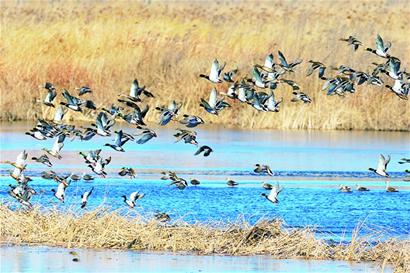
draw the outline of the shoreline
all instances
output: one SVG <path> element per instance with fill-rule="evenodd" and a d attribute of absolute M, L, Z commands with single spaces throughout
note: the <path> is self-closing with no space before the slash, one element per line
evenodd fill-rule
<path fill-rule="evenodd" d="M 97 272 L 114 271 L 127 271 L 127 268 L 138 268 L 139 272 L 240 272 L 271 272 L 279 269 L 283 272 L 301 272 L 305 273 L 322 272 L 332 272 L 336 273 L 349 271 L 380 272 L 393 272 L 393 268 L 387 264 L 371 262 L 361 263 L 341 261 L 286 259 L 273 259 L 269 256 L 264 255 L 246 256 L 213 255 L 199 256 L 188 253 L 154 252 L 138 251 L 125 251 L 94 249 L 84 249 L 41 246 L 10 246 L 0 245 L 0 255 L 8 261 L 4 264 L 5 268 L 12 268 L 20 260 L 14 257 L 23 257 L 28 261 L 31 257 L 41 262 L 29 263 L 35 268 L 27 268 L 27 271 L 42 271 L 39 267 L 46 267 L 50 270 L 75 271 Z M 24 265 L 19 264 L 19 272 L 25 272 Z M 163 268 L 160 264 L 167 264 L 167 269 Z"/>
<path fill-rule="evenodd" d="M 205 224 L 187 224 L 182 222 L 171 225 L 154 220 L 143 220 L 143 218 L 122 216 L 114 212 L 108 212 L 103 209 L 98 209 L 79 215 L 69 212 L 60 212 L 56 211 L 42 212 L 37 208 L 30 211 L 17 210 L 13 211 L 2 205 L 0 209 L 0 221 L 5 224 L 1 230 L 0 244 L 27 245 L 45 245 L 72 248 L 115 249 L 145 251 L 162 251 L 176 253 L 186 253 L 198 255 L 227 255 L 231 256 L 268 255 L 275 259 L 337 260 L 364 262 L 375 262 L 391 264 L 397 272 L 405 272 L 410 269 L 410 240 L 399 240 L 394 237 L 381 242 L 377 235 L 370 240 L 372 236 L 359 237 L 360 224 L 353 233 L 351 241 L 345 244 L 317 239 L 312 229 L 308 227 L 303 228 L 285 229 L 280 220 L 262 221 L 254 225 L 242 224 L 227 224 L 227 228 L 217 229 Z"/>

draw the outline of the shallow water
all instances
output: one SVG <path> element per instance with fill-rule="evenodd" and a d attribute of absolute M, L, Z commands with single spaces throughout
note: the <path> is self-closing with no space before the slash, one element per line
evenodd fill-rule
<path fill-rule="evenodd" d="M 385 236 L 398 236 L 407 237 L 410 233 L 410 183 L 402 181 L 405 167 L 410 168 L 410 164 L 405 165 L 397 164 L 401 157 L 410 157 L 409 133 L 390 132 L 333 132 L 281 131 L 256 131 L 205 129 L 198 129 L 198 142 L 213 147 L 215 152 L 207 158 L 192 155 L 197 148 L 189 144 L 173 143 L 172 129 L 157 130 L 159 137 L 143 145 L 128 142 L 125 146 L 126 153 L 115 152 L 102 145 L 111 139 L 98 137 L 89 142 L 66 141 L 61 160 L 53 160 L 53 169 L 59 173 L 90 173 L 77 152 L 103 148 L 103 157 L 111 155 L 113 159 L 107 170 L 108 178 L 98 178 L 93 182 L 73 182 L 66 190 L 66 204 L 61 204 L 52 195 L 51 189 L 56 187 L 56 183 L 39 178 L 40 172 L 49 168 L 39 164 L 29 164 L 26 174 L 35 179 L 31 184 L 38 192 L 45 191 L 32 198 L 34 203 L 48 208 L 55 206 L 62 210 L 74 210 L 80 213 L 81 193 L 94 186 L 95 190 L 90 198 L 87 211 L 104 204 L 114 210 L 120 208 L 123 214 L 139 214 L 150 217 L 157 211 L 168 212 L 173 220 L 180 219 L 189 222 L 232 222 L 240 218 L 253 223 L 261 219 L 282 218 L 288 227 L 313 226 L 322 237 L 338 240 L 349 240 L 352 231 L 360 222 L 364 222 L 363 234 L 382 230 Z M 39 155 L 41 147 L 52 146 L 52 140 L 37 141 L 23 134 L 22 128 L 2 126 L 0 138 L 2 160 L 13 160 L 22 149 L 29 150 L 30 156 Z M 399 188 L 400 192 L 386 194 L 384 181 L 374 176 L 367 168 L 376 167 L 379 153 L 392 155 L 392 161 L 388 168 L 393 178 L 391 185 Z M 182 191 L 166 185 L 170 182 L 160 180 L 160 170 L 176 170 L 185 179 L 198 178 L 202 184 L 197 187 L 189 187 Z M 3 163 L 0 167 L 0 201 L 14 207 L 20 206 L 7 194 L 9 184 L 14 182 L 8 175 L 9 166 Z M 274 205 L 259 195 L 266 191 L 261 188 L 261 182 L 275 183 L 276 179 L 285 189 L 280 195 L 280 204 Z M 133 211 L 124 206 L 121 195 L 127 195 L 136 189 L 146 195 Z M 275 178 L 256 175 L 252 172 L 255 163 L 269 164 L 275 172 Z M 355 188 L 357 183 L 370 188 L 370 192 L 341 193 L 337 190 L 339 184 L 345 184 Z M 116 173 L 123 165 L 137 168 L 138 175 L 136 179 L 120 178 Z M 225 183 L 228 176 L 240 183 L 239 188 L 228 188 Z"/>
<path fill-rule="evenodd" d="M 387 267 L 382 271 L 380 265 L 373 263 L 352 263 L 341 261 L 292 260 L 275 260 L 267 256 L 209 256 L 175 255 L 168 253 L 152 253 L 129 251 L 105 250 L 70 249 L 50 247 L 1 246 L 0 255 L 2 262 L 0 272 L 118 272 L 159 272 L 163 273 L 172 272 L 250 272 L 297 272 L 302 273 L 325 272 L 339 273 L 360 272 L 394 272 L 391 268 Z M 75 251 L 77 256 L 70 255 L 69 251 Z M 75 257 L 79 258 L 78 262 L 71 261 Z"/>

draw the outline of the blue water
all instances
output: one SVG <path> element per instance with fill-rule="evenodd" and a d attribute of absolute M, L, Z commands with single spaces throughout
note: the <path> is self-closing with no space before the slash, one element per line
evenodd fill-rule
<path fill-rule="evenodd" d="M 40 171 L 50 169 L 40 164 L 30 164 L 25 172 L 35 180 L 30 185 L 40 193 L 32 198 L 33 204 L 37 204 L 46 209 L 55 207 L 61 210 L 72 210 L 80 214 L 81 193 L 95 187 L 86 210 L 102 206 L 130 215 L 141 215 L 145 218 L 151 218 L 156 211 L 167 212 L 174 221 L 198 222 L 219 225 L 245 220 L 253 224 L 262 219 L 281 218 L 288 228 L 313 226 L 319 235 L 329 239 L 348 240 L 354 228 L 360 223 L 365 222 L 360 234 L 366 234 L 381 230 L 385 236 L 409 237 L 410 231 L 410 183 L 402 181 L 405 168 L 410 169 L 410 164 L 405 165 L 397 164 L 400 158 L 410 156 L 409 133 L 272 131 L 198 130 L 198 142 L 213 147 L 215 152 L 207 158 L 192 155 L 197 148 L 189 144 L 175 143 L 170 129 L 157 130 L 159 137 L 143 145 L 128 142 L 125 146 L 126 153 L 115 152 L 102 145 L 112 139 L 98 137 L 89 142 L 66 141 L 61 160 L 53 160 L 53 168 L 58 174 L 69 173 L 91 173 L 76 152 L 103 148 L 103 157 L 112 156 L 112 162 L 107 168 L 108 178 L 98 178 L 93 182 L 74 182 L 66 189 L 66 202 L 61 205 L 50 190 L 58 185 L 54 182 L 39 178 Z M 51 147 L 53 140 L 37 141 L 19 131 L 8 128 L 0 133 L 1 160 L 13 160 L 22 149 L 28 150 L 31 156 L 40 154 L 40 149 L 47 146 Z M 379 153 L 392 155 L 392 163 L 387 167 L 393 178 L 390 184 L 401 191 L 387 194 L 384 189 L 384 180 L 376 178 L 367 168 L 376 167 Z M 170 182 L 160 180 L 160 170 L 177 170 L 184 179 L 198 178 L 202 184 L 197 187 L 189 187 L 182 191 L 166 185 Z M 14 181 L 7 175 L 11 166 L 0 164 L 0 202 L 14 208 L 21 206 L 7 194 L 8 185 Z M 277 178 L 284 189 L 279 198 L 279 204 L 274 205 L 259 195 L 265 191 L 261 186 L 262 182 L 276 183 Z M 134 210 L 127 209 L 120 195 L 128 195 L 133 191 L 141 191 L 145 196 Z M 276 174 L 274 178 L 252 174 L 254 163 L 269 164 Z M 338 191 L 338 184 L 350 185 L 354 190 L 356 183 L 370 188 L 371 192 L 342 193 Z M 121 178 L 116 174 L 122 166 L 135 167 L 138 175 L 135 179 Z M 228 177 L 240 182 L 238 188 L 228 188 L 225 184 Z"/>
<path fill-rule="evenodd" d="M 73 256 L 68 253 L 74 249 L 51 247 L 0 246 L 1 272 L 128 272 L 158 272 L 162 273 L 175 272 L 225 272 L 245 272 L 249 273 L 260 272 L 291 272 L 306 273 L 329 272 L 335 273 L 366 272 L 393 272 L 393 268 L 389 266 L 382 267 L 376 263 L 356 263 L 341 261 L 331 261 L 299 260 L 295 259 L 281 260 L 273 259 L 269 256 L 216 256 L 176 255 L 172 253 L 155 253 L 132 251 L 106 250 L 75 249 L 79 262 L 72 262 Z"/>

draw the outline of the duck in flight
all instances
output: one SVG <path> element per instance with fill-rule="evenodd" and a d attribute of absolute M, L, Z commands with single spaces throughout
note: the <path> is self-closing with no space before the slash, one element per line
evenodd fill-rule
<path fill-rule="evenodd" d="M 387 166 L 390 161 L 390 156 L 387 156 L 387 158 L 384 157 L 384 155 L 380 154 L 379 160 L 378 162 L 377 169 L 371 168 L 369 168 L 369 170 L 375 173 L 380 176 L 385 177 L 389 177 L 389 174 L 386 172 Z"/>
<path fill-rule="evenodd" d="M 199 77 L 204 78 L 214 83 L 221 83 L 222 81 L 220 77 L 221 77 L 221 73 L 225 66 L 225 64 L 221 66 L 220 65 L 218 60 L 217 59 L 213 59 L 215 60 L 212 62 L 211 70 L 209 75 L 201 74 L 200 73 Z"/>
<path fill-rule="evenodd" d="M 266 193 L 262 193 L 261 196 L 265 197 L 267 200 L 275 204 L 279 203 L 278 197 L 280 192 L 284 189 L 279 186 L 279 183 L 278 183 L 274 186 L 276 187 L 273 187 L 268 195 Z"/>

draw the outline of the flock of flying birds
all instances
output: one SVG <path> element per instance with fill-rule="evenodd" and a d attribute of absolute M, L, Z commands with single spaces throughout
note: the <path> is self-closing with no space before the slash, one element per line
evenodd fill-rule
<path fill-rule="evenodd" d="M 61 90 L 65 101 L 55 104 L 57 93 L 56 87 L 48 81 L 42 86 L 47 92 L 42 104 L 55 109 L 53 120 L 38 119 L 36 126 L 25 134 L 39 140 L 55 138 L 55 142 L 51 149 L 43 149 L 44 153 L 38 157 L 32 157 L 31 160 L 49 167 L 53 166 L 49 156 L 60 160 L 65 139 L 88 141 L 97 135 L 107 137 L 116 134 L 115 142 L 104 144 L 117 152 L 125 152 L 124 146 L 127 142 L 146 143 L 157 136 L 155 131 L 147 127 L 144 119 L 150 108 L 148 104 L 142 105 L 147 100 L 154 98 L 154 94 L 148 90 L 135 79 L 132 84 L 128 95 L 120 94 L 117 102 L 121 104 L 98 108 L 92 100 L 82 98 L 93 90 L 86 86 L 78 88 L 78 96 L 74 96 L 66 89 Z M 276 101 L 274 92 L 281 83 L 291 86 L 293 94 L 292 102 L 301 102 L 307 104 L 313 102 L 308 94 L 304 93 L 296 82 L 283 78 L 296 70 L 303 60 L 287 61 L 282 52 L 278 51 L 279 63 L 275 63 L 273 53 L 267 56 L 263 65 L 257 64 L 253 66 L 251 77 L 237 79 L 238 69 L 222 73 L 226 65 L 220 65 L 217 59 L 213 61 L 209 75 L 199 74 L 199 78 L 204 78 L 214 84 L 208 100 L 202 98 L 199 105 L 209 114 L 217 115 L 226 108 L 232 107 L 225 99 L 247 104 L 259 111 L 268 112 L 278 112 L 283 99 Z M 388 54 L 392 43 L 384 41 L 378 34 L 376 41 L 376 49 L 367 48 L 366 50 L 382 58 L 384 62 L 376 65 L 370 74 L 342 65 L 338 68 L 328 67 L 337 71 L 337 75 L 332 77 L 324 75 L 327 68 L 323 63 L 310 60 L 307 76 L 312 75 L 317 69 L 319 78 L 324 81 L 323 90 L 327 90 L 327 95 L 344 95 L 355 92 L 355 87 L 366 83 L 372 85 L 383 86 L 384 82 L 381 76 L 394 80 L 393 86 L 384 85 L 402 100 L 407 98 L 410 87 L 410 73 L 400 69 L 401 60 Z M 178 128 L 174 135 L 176 141 L 199 146 L 194 155 L 209 156 L 214 150 L 206 145 L 199 145 L 196 132 L 191 129 L 205 123 L 204 119 L 198 116 L 185 114 L 178 120 L 179 112 L 182 104 L 172 100 L 168 106 L 158 106 L 154 108 L 159 114 L 159 125 L 164 126 L 175 120 L 187 128 Z M 9 175 L 17 181 L 17 185 L 10 185 L 9 194 L 27 208 L 32 208 L 30 201 L 36 191 L 27 184 L 33 180 L 24 174 L 27 164 L 28 154 L 24 150 L 18 156 L 15 162 L 5 161 L 15 167 Z M 64 202 L 66 189 L 72 181 L 82 180 L 87 181 L 94 180 L 93 176 L 87 174 L 80 176 L 73 174 L 65 176 L 50 170 L 42 172 L 42 178 L 57 181 L 57 188 L 53 189 L 54 195 L 59 201 Z M 79 153 L 92 172 L 102 177 L 106 176 L 105 168 L 111 161 L 111 157 L 105 158 L 101 155 L 101 149 Z M 67 111 L 83 112 L 81 113 L 94 112 L 95 122 L 84 128 L 64 123 L 63 119 Z M 179 189 L 184 189 L 189 183 L 174 172 L 163 172 L 161 179 L 168 180 Z M 272 203 L 278 203 L 278 196 L 282 189 L 279 184 L 273 185 L 264 182 L 263 188 L 270 190 L 269 194 L 261 194 Z M 117 120 L 122 120 L 139 130 L 138 134 L 129 134 L 122 130 L 111 131 Z M 381 176 L 387 177 L 386 168 L 390 160 L 381 155 L 377 169 L 368 169 Z M 123 195 L 124 203 L 131 208 L 135 207 L 137 201 L 145 195 L 138 192 L 132 192 L 129 196 Z M 275 175 L 269 166 L 256 163 L 254 172 L 271 176 Z M 353 47 L 354 52 L 363 45 L 357 38 L 350 36 L 346 39 L 340 39 Z M 136 171 L 132 168 L 123 168 L 117 173 L 121 176 L 135 177 Z M 81 195 L 81 208 L 85 207 L 93 191 L 94 187 Z M 224 82 L 231 84 L 226 92 L 220 92 L 224 96 L 219 95 L 216 86 Z M 226 185 L 233 187 L 239 184 L 229 178 Z M 163 213 L 158 213 L 157 218 L 166 220 L 170 218 Z M 349 186 L 340 186 L 342 192 L 352 192 Z M 403 158 L 399 163 L 410 163 L 410 159 Z M 194 179 L 189 182 L 195 186 L 201 183 Z M 396 190 L 386 184 L 386 191 L 396 191 Z M 369 189 L 357 186 L 357 190 L 364 191 Z"/>

